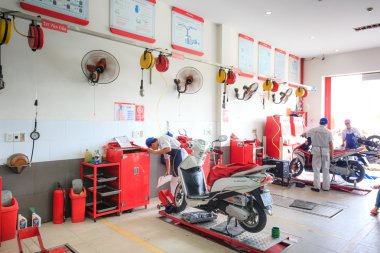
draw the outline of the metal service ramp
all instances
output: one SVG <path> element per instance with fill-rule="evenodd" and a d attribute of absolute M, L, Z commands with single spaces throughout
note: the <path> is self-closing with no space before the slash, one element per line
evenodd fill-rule
<path fill-rule="evenodd" d="M 174 213 L 168 214 L 162 210 L 158 213 L 164 217 L 169 219 L 176 225 L 182 225 L 193 232 L 206 237 L 216 242 L 239 252 L 252 253 L 279 253 L 293 245 L 295 243 L 290 241 L 290 235 L 285 233 L 282 230 L 280 237 L 274 240 L 271 235 L 271 228 L 267 228 L 259 233 L 254 233 L 244 232 L 236 237 L 232 237 L 210 230 L 214 227 L 226 221 L 226 217 L 220 214 L 216 220 L 209 222 L 194 224 L 189 223 L 181 219 L 181 213 Z M 198 209 L 192 208 L 186 208 L 185 212 L 199 211 Z M 234 221 L 230 222 L 234 224 Z"/>
<path fill-rule="evenodd" d="M 361 195 L 367 195 L 370 191 L 371 193 L 371 189 L 362 188 L 357 186 L 355 186 L 352 184 L 347 183 L 343 182 L 339 182 L 333 181 L 330 185 L 330 189 L 340 191 L 356 194 Z M 307 179 L 292 178 L 292 181 L 297 182 L 302 182 L 307 185 L 313 185 L 313 180 Z"/>

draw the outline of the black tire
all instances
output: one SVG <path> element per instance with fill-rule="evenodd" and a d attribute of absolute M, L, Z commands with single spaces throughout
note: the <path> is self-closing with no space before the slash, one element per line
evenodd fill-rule
<path fill-rule="evenodd" d="M 256 202 L 258 201 L 253 200 L 253 209 L 251 213 L 250 211 L 250 215 L 247 220 L 241 221 L 239 221 L 239 224 L 247 231 L 252 233 L 256 233 L 261 231 L 265 228 L 267 221 L 267 217 L 265 212 L 261 206 Z"/>
<path fill-rule="evenodd" d="M 289 168 L 289 172 L 292 178 L 293 177 L 297 177 L 302 174 L 303 170 L 304 170 L 304 166 L 303 165 L 299 159 L 300 158 L 294 158 L 290 163 Z"/>
<path fill-rule="evenodd" d="M 376 146 L 369 145 L 365 145 L 367 149 L 367 150 L 372 151 L 377 151 L 379 149 L 380 145 L 380 136 L 376 135 L 372 135 L 367 138 L 367 141 L 371 141 L 377 144 Z"/>
<path fill-rule="evenodd" d="M 182 212 L 186 207 L 187 206 L 185 194 L 183 190 L 182 184 L 180 183 L 179 183 L 176 188 L 174 196 L 174 206 L 176 207 L 176 211 L 178 212 Z"/>
<path fill-rule="evenodd" d="M 349 177 L 345 176 L 341 176 L 346 182 L 353 183 L 356 181 L 356 183 L 357 183 L 361 182 L 364 178 L 365 174 L 365 170 L 364 168 L 359 162 L 355 161 L 348 161 L 349 165 L 350 168 L 355 171 L 355 174 Z"/>

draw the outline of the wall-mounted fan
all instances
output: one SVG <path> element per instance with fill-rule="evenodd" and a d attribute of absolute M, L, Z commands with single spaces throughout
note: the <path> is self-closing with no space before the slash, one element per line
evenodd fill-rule
<path fill-rule="evenodd" d="M 233 89 L 235 90 L 235 95 L 238 100 L 243 100 L 245 101 L 249 100 L 258 89 L 259 86 L 258 83 L 252 83 L 252 84 L 248 86 L 244 85 L 243 88 L 244 92 L 242 97 L 240 97 L 239 93 L 239 89 L 237 88 Z"/>
<path fill-rule="evenodd" d="M 176 78 L 174 80 L 175 85 L 176 83 L 176 88 L 178 92 L 178 97 L 180 97 L 180 94 L 183 93 L 189 94 L 193 94 L 197 92 L 202 88 L 203 82 L 203 77 L 200 71 L 195 68 L 191 67 L 183 67 L 177 74 Z"/>
<path fill-rule="evenodd" d="M 280 97 L 279 101 L 276 101 L 276 99 L 275 94 L 272 94 L 272 99 L 273 103 L 278 104 L 285 104 L 288 100 L 288 99 L 293 92 L 293 89 L 292 88 L 288 88 L 285 92 L 280 92 Z"/>
<path fill-rule="evenodd" d="M 101 50 L 94 50 L 87 53 L 83 58 L 81 64 L 82 70 L 84 74 L 87 78 L 90 85 L 105 84 L 113 82 L 118 77 L 120 70 L 119 64 L 116 58 L 111 54 L 105 51 Z"/>

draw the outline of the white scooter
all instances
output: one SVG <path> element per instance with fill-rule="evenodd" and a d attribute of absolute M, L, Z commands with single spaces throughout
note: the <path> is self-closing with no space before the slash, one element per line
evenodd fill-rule
<path fill-rule="evenodd" d="M 272 177 L 266 173 L 267 169 L 275 167 L 274 165 L 257 166 L 253 165 L 247 170 L 235 173 L 228 177 L 223 177 L 216 180 L 211 187 L 210 191 L 207 190 L 204 174 L 202 169 L 207 153 L 213 151 L 213 142 L 210 144 L 202 139 L 196 139 L 188 142 L 189 148 L 193 150 L 192 154 L 185 158 L 179 166 L 178 171 L 179 176 L 178 185 L 175 191 L 174 198 L 174 204 L 178 212 L 182 212 L 187 205 L 209 212 L 220 213 L 228 216 L 227 223 L 227 227 L 232 217 L 235 218 L 244 230 L 254 233 L 259 232 L 264 229 L 267 221 L 266 213 L 272 216 L 272 199 L 269 190 L 264 186 L 272 181 Z M 216 140 L 220 142 L 227 140 L 227 136 L 223 135 Z M 215 167 L 212 169 L 220 169 Z"/>

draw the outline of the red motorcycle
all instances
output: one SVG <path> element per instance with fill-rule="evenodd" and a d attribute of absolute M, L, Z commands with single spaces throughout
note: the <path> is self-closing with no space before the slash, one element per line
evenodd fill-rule
<path fill-rule="evenodd" d="M 334 153 L 332 161 L 330 161 L 330 173 L 334 175 L 340 175 L 346 182 L 353 183 L 362 181 L 365 175 L 365 171 L 364 168 L 358 161 L 350 160 L 349 157 L 355 155 L 361 151 L 357 149 L 349 150 L 334 150 Z M 290 164 L 290 173 L 292 177 L 298 177 L 304 170 L 313 172 L 312 165 L 312 159 L 313 157 L 311 153 L 311 141 L 309 137 L 308 140 L 303 144 L 294 149 L 293 154 L 293 159 Z"/>

